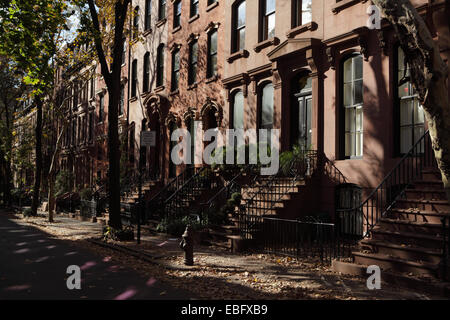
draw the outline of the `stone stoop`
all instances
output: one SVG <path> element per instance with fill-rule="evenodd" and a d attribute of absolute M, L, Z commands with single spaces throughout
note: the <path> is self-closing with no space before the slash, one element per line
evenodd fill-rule
<path fill-rule="evenodd" d="M 436 169 L 425 168 L 423 172 L 422 180 L 414 182 L 405 192 L 404 197 L 396 202 L 385 218 L 380 219 L 376 227 L 372 230 L 371 237 L 361 241 L 359 250 L 352 253 L 353 263 L 346 263 L 337 261 L 333 261 L 333 271 L 353 274 L 365 271 L 368 265 L 377 265 L 385 272 L 409 274 L 420 276 L 428 276 L 437 280 L 441 277 L 442 269 L 441 263 L 442 257 L 442 247 L 443 243 L 441 218 L 450 215 L 450 205 L 447 200 L 440 177 L 440 172 Z"/>

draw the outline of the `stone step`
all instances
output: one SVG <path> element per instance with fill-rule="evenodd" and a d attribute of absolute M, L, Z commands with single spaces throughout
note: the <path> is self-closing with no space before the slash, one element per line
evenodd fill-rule
<path fill-rule="evenodd" d="M 432 200 L 447 200 L 445 190 L 441 189 L 436 190 L 423 188 L 417 188 L 413 189 L 409 188 L 405 190 L 406 196 L 407 199 L 411 198 L 415 199 Z"/>
<path fill-rule="evenodd" d="M 431 263 L 436 264 L 440 263 L 441 259 L 441 250 L 436 250 L 428 248 L 424 248 L 415 246 L 401 245 L 393 243 L 380 240 L 370 239 L 365 239 L 360 242 L 360 244 L 363 249 L 367 249 L 373 253 L 379 253 L 395 257 L 406 260 L 419 261 L 423 261 Z"/>
<path fill-rule="evenodd" d="M 391 270 L 397 272 L 409 272 L 422 275 L 425 274 L 435 276 L 437 276 L 438 272 L 438 265 L 426 262 L 414 261 L 406 260 L 384 254 L 378 253 L 370 253 L 353 252 L 355 263 L 363 265 L 375 265 L 379 266 L 382 270 Z"/>
<path fill-rule="evenodd" d="M 441 180 L 442 177 L 440 172 L 438 169 L 434 168 L 426 168 L 422 170 L 422 179 L 425 180 Z"/>
<path fill-rule="evenodd" d="M 273 200 L 288 201 L 292 199 L 292 194 L 272 193 L 257 193 L 256 195 L 254 194 L 244 194 L 242 195 L 242 199 L 247 201 L 252 199 L 257 200 Z"/>
<path fill-rule="evenodd" d="M 399 209 L 391 209 L 389 216 L 392 218 L 396 218 L 404 220 L 433 223 L 434 224 L 440 224 L 443 217 L 450 215 L 450 211 L 443 211 L 439 212 L 423 210 Z"/>
<path fill-rule="evenodd" d="M 284 208 L 286 205 L 286 201 L 282 200 L 278 200 L 264 199 L 265 200 L 257 199 L 253 199 L 253 201 L 247 200 L 242 200 L 241 203 L 243 205 L 247 205 L 247 203 L 249 203 L 251 207 L 256 207 L 264 209 L 275 208 Z"/>
<path fill-rule="evenodd" d="M 414 186 L 417 188 L 435 190 L 442 190 L 443 188 L 443 184 L 441 180 L 429 179 L 425 180 L 421 179 L 423 180 L 418 180 L 414 181 Z"/>
<path fill-rule="evenodd" d="M 380 228 L 385 230 L 403 232 L 409 232 L 421 234 L 433 234 L 435 235 L 441 233 L 442 229 L 442 225 L 440 224 L 425 222 L 419 222 L 407 220 L 403 220 L 386 218 L 381 218 L 379 224 Z"/>
<path fill-rule="evenodd" d="M 247 187 L 243 188 L 242 195 L 246 194 L 267 193 L 278 193 L 280 192 L 276 189 L 281 186 L 271 187 L 264 186 L 262 187 L 257 187 L 253 186 L 251 187 Z M 280 187 L 283 191 L 283 193 L 290 194 L 295 194 L 301 192 L 301 191 L 304 186 L 302 185 L 296 185 L 298 186 Z"/>
<path fill-rule="evenodd" d="M 376 240 L 381 240 L 393 243 L 399 244 L 412 245 L 416 245 L 421 247 L 432 248 L 440 248 L 442 245 L 442 239 L 439 235 L 417 234 L 419 233 L 402 232 L 386 230 L 377 225 L 372 231 L 372 238 Z"/>
<path fill-rule="evenodd" d="M 396 204 L 396 208 L 403 209 L 416 208 L 421 210 L 439 212 L 445 211 L 446 212 L 450 211 L 450 203 L 446 200 L 427 200 L 410 198 L 408 199 L 401 199 L 397 200 Z"/>

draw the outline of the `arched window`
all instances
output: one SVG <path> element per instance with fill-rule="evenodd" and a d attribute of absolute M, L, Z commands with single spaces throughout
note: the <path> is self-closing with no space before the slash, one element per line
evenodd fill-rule
<path fill-rule="evenodd" d="M 362 157 L 363 153 L 363 58 L 359 53 L 358 55 L 353 55 L 345 59 L 342 64 L 343 68 L 342 79 L 343 86 L 342 90 L 343 96 L 344 121 L 345 157 L 347 158 Z"/>
<path fill-rule="evenodd" d="M 145 93 L 149 91 L 150 79 L 150 54 L 148 51 L 144 56 L 144 66 L 143 79 L 143 92 Z"/>
<path fill-rule="evenodd" d="M 417 93 L 416 93 L 410 80 L 410 69 L 409 65 L 405 65 L 405 56 L 403 51 L 400 46 L 398 46 L 397 53 L 397 82 L 398 90 L 397 94 L 398 102 L 398 112 L 397 110 L 399 120 L 398 122 L 399 130 L 399 150 L 401 154 L 407 153 L 417 141 L 421 138 L 424 133 L 425 127 L 425 118 L 423 109 L 419 102 Z"/>
<path fill-rule="evenodd" d="M 261 100 L 260 125 L 260 129 L 272 129 L 274 120 L 274 89 L 272 83 L 268 83 L 262 88 L 261 93 Z"/>
<path fill-rule="evenodd" d="M 231 115 L 232 113 L 232 128 L 235 129 L 244 129 L 244 96 L 242 92 L 243 91 L 239 91 L 233 95 L 232 106 Z"/>
<path fill-rule="evenodd" d="M 246 1 L 241 1 L 236 4 L 233 8 L 233 37 L 232 52 L 240 51 L 245 49 L 245 37 L 246 15 Z"/>
<path fill-rule="evenodd" d="M 157 75 L 156 82 L 158 87 L 163 86 L 164 82 L 164 48 L 165 50 L 164 44 L 160 44 L 158 47 L 157 52 Z"/>

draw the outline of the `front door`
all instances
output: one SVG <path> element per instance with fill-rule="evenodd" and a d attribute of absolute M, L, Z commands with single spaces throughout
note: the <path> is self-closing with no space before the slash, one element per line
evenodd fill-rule
<path fill-rule="evenodd" d="M 311 79 L 307 74 L 299 77 L 295 77 L 292 84 L 292 98 L 291 118 L 291 148 L 295 146 L 299 146 L 303 149 L 312 149 L 312 84 Z"/>
<path fill-rule="evenodd" d="M 302 95 L 298 97 L 298 114 L 296 130 L 297 130 L 297 139 L 296 144 L 300 146 L 304 149 L 310 149 L 312 145 L 312 138 L 311 119 L 312 111 L 311 113 L 312 107 L 312 95 Z"/>

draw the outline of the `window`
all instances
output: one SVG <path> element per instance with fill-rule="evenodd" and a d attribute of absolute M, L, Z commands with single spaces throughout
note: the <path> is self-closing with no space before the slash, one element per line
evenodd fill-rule
<path fill-rule="evenodd" d="M 260 27 L 260 41 L 263 41 L 275 37 L 275 14 L 276 0 L 261 0 L 261 14 L 262 12 Z"/>
<path fill-rule="evenodd" d="M 174 13 L 173 28 L 176 28 L 180 26 L 181 24 L 181 1 L 179 0 L 174 2 Z"/>
<path fill-rule="evenodd" d="M 149 91 L 150 77 L 150 54 L 151 53 L 147 52 L 144 57 L 144 64 L 143 69 L 144 67 L 143 78 L 143 92 L 145 93 Z"/>
<path fill-rule="evenodd" d="M 179 87 L 179 78 L 180 64 L 180 60 L 179 49 L 175 49 L 172 53 L 172 80 L 171 89 L 172 91 L 176 91 Z"/>
<path fill-rule="evenodd" d="M 133 26 L 133 39 L 136 39 L 138 35 L 139 31 L 139 7 L 137 7 L 134 9 Z"/>
<path fill-rule="evenodd" d="M 312 8 L 311 10 L 312 4 L 312 0 L 294 0 L 292 1 L 293 5 L 292 11 L 293 13 L 293 19 L 292 28 L 297 27 L 308 23 L 312 21 Z"/>
<path fill-rule="evenodd" d="M 272 129 L 273 127 L 274 95 L 274 89 L 272 83 L 268 83 L 262 88 L 261 104 L 260 125 L 260 129 Z"/>
<path fill-rule="evenodd" d="M 132 75 L 131 92 L 131 97 L 133 98 L 137 96 L 137 83 L 138 79 L 137 78 L 137 61 L 135 58 L 132 63 Z"/>
<path fill-rule="evenodd" d="M 90 80 L 90 98 L 92 99 L 94 97 L 95 91 L 95 79 L 93 75 Z"/>
<path fill-rule="evenodd" d="M 400 153 L 403 154 L 407 153 L 422 136 L 424 134 L 425 126 L 424 127 L 425 119 L 423 109 L 419 102 L 418 97 L 410 81 L 410 70 L 409 65 L 405 65 L 405 56 L 403 51 L 400 46 L 398 46 L 397 53 L 397 77 L 398 91 L 397 95 L 398 99 L 398 104 L 400 145 Z"/>
<path fill-rule="evenodd" d="M 94 122 L 94 118 L 92 113 L 90 113 L 89 116 L 89 121 L 88 138 L 88 139 L 90 143 L 93 139 L 93 132 Z"/>
<path fill-rule="evenodd" d="M 232 115 L 233 119 L 232 121 L 233 129 L 244 129 L 244 96 L 242 92 L 243 91 L 238 91 L 238 92 L 234 94 L 232 102 Z"/>
<path fill-rule="evenodd" d="M 123 85 L 122 84 L 120 91 L 120 97 L 119 112 L 119 116 L 123 115 L 124 111 L 124 103 L 125 93 L 125 89 Z"/>
<path fill-rule="evenodd" d="M 158 15 L 159 20 L 162 20 L 166 18 L 166 0 L 159 0 L 159 4 Z"/>
<path fill-rule="evenodd" d="M 146 0 L 145 5 L 145 30 L 147 31 L 151 29 L 151 17 L 152 5 L 152 1 L 150 0 Z"/>
<path fill-rule="evenodd" d="M 208 34 L 208 51 L 207 70 L 207 77 L 210 78 L 217 75 L 217 30 L 214 30 Z"/>
<path fill-rule="evenodd" d="M 158 87 L 163 86 L 164 78 L 164 44 L 160 44 L 158 47 L 157 54 L 157 80 L 156 78 L 157 85 Z"/>
<path fill-rule="evenodd" d="M 233 28 L 234 28 L 233 33 L 233 44 L 232 48 L 233 52 L 238 52 L 236 51 L 244 50 L 245 46 L 245 36 L 246 14 L 246 3 L 247 2 L 243 1 L 239 3 L 234 7 Z"/>
<path fill-rule="evenodd" d="M 77 121 L 75 118 L 72 123 L 72 145 L 76 145 L 76 141 L 77 125 Z"/>
<path fill-rule="evenodd" d="M 361 55 L 355 55 L 346 59 L 343 64 L 343 102 L 345 121 L 345 158 L 360 157 L 363 155 L 363 60 Z"/>
<path fill-rule="evenodd" d="M 191 0 L 190 13 L 190 17 L 193 17 L 197 15 L 199 10 L 199 0 Z"/>
<path fill-rule="evenodd" d="M 99 114 L 98 121 L 99 123 L 103 122 L 104 110 L 104 95 L 102 95 L 104 94 L 100 95 L 99 108 Z"/>
<path fill-rule="evenodd" d="M 194 84 L 197 80 L 197 72 L 198 52 L 198 41 L 196 40 L 191 42 L 189 48 L 190 48 L 189 53 L 189 85 L 190 85 Z"/>

